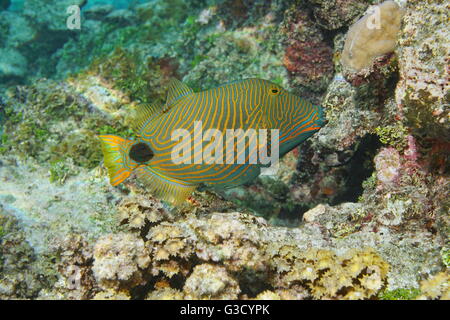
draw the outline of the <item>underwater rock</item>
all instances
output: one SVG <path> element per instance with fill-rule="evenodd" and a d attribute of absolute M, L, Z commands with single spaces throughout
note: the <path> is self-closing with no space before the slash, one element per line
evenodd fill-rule
<path fill-rule="evenodd" d="M 40 256 L 40 259 L 54 266 L 58 272 L 56 281 L 52 285 L 51 290 L 49 286 L 40 291 L 38 299 L 55 299 L 59 300 L 66 299 L 75 300 L 90 299 L 97 290 L 97 285 L 92 270 L 92 245 L 85 240 L 80 234 L 68 234 L 67 236 L 52 242 L 50 246 L 49 254 Z"/>
<path fill-rule="evenodd" d="M 96 137 L 98 130 L 113 130 L 112 126 L 119 128 L 117 121 L 113 122 L 110 116 L 95 108 L 90 102 L 65 83 L 59 83 L 48 80 L 35 81 L 32 86 L 18 87 L 12 91 L 6 103 L 7 119 L 4 125 L 2 148 L 0 152 L 4 154 L 8 151 L 23 158 L 32 158 L 43 161 L 48 165 L 71 159 L 76 166 L 91 168 L 97 166 L 101 159 L 101 155 L 96 147 L 99 143 Z"/>
<path fill-rule="evenodd" d="M 282 85 L 288 84 L 285 80 L 287 76 L 285 69 L 280 62 L 282 58 L 282 45 L 278 41 L 277 36 L 270 26 L 261 26 L 258 28 L 254 27 L 241 29 L 235 31 L 213 34 L 206 39 L 204 48 L 200 46 L 194 54 L 194 59 L 191 64 L 186 75 L 183 79 L 188 84 L 194 84 L 194 88 L 198 87 L 202 89 L 212 88 L 228 82 L 254 77 L 254 75 L 260 75 L 261 78 L 270 79 L 276 83 Z M 265 50 L 266 46 L 272 46 L 280 50 Z M 212 44 L 207 42 L 213 41 Z"/>
<path fill-rule="evenodd" d="M 321 213 L 300 228 L 281 228 L 268 225 L 264 219 L 237 212 L 180 216 L 173 222 L 162 222 L 150 228 L 149 235 L 126 232 L 110 233 L 97 240 L 93 250 L 80 239 L 68 237 L 68 246 L 59 246 L 63 253 L 60 270 L 61 275 L 57 285 L 42 289 L 39 296 L 57 298 L 70 297 L 103 299 L 126 298 L 136 286 L 150 285 L 144 294 L 149 298 L 205 298 L 209 296 L 216 298 L 247 298 L 256 297 L 271 287 L 278 296 L 284 299 L 313 298 L 365 298 L 372 297 L 385 288 L 392 289 L 417 286 L 418 274 L 429 275 L 439 270 L 440 257 L 435 255 L 438 244 L 429 233 L 413 232 L 398 234 L 386 228 L 374 232 L 377 221 L 370 219 L 370 208 L 366 208 L 361 204 L 350 204 L 336 207 L 324 206 Z M 185 279 L 183 293 L 177 291 L 174 285 L 180 279 Z M 71 278 L 76 286 L 69 292 Z M 368 246 L 376 249 L 354 250 Z M 136 198 L 141 202 L 145 207 L 145 198 Z M 358 285 L 352 284 L 355 279 Z"/>
<path fill-rule="evenodd" d="M 258 0 L 226 0 L 224 1 L 220 1 L 217 6 L 217 11 L 218 15 L 224 22 L 227 27 L 239 27 L 251 24 L 257 24 L 258 20 L 267 15 L 271 15 L 276 16 L 282 13 L 289 1 Z"/>
<path fill-rule="evenodd" d="M 323 42 L 312 42 L 296 42 L 287 48 L 283 62 L 286 68 L 291 74 L 302 78 L 309 82 L 314 82 L 309 86 L 313 86 L 317 85 L 317 81 L 322 81 L 323 76 L 329 78 L 333 71 L 332 56 L 332 51 L 330 47 Z"/>
<path fill-rule="evenodd" d="M 436 138 L 445 140 L 449 140 L 449 124 L 450 82 L 448 78 L 448 52 L 450 35 L 447 21 L 448 5 L 445 1 L 408 1 L 407 10 L 401 35 L 399 41 L 398 55 L 400 72 L 400 80 L 396 90 L 396 100 L 402 113 L 415 132 Z"/>
<path fill-rule="evenodd" d="M 367 108 L 363 108 L 363 105 L 358 104 L 358 91 L 349 83 L 342 78 L 342 75 L 338 74 L 330 84 L 322 102 L 329 123 L 318 133 L 317 137 L 319 144 L 332 150 L 342 151 L 348 149 L 359 139 L 371 131 L 370 129 L 376 126 L 379 120 L 379 114 Z"/>
<path fill-rule="evenodd" d="M 110 13 L 105 17 L 105 21 L 109 23 L 114 24 L 119 26 L 124 25 L 128 25 L 133 23 L 135 19 L 135 16 L 133 12 L 129 10 L 123 9 L 118 9 L 120 10 L 115 10 Z"/>
<path fill-rule="evenodd" d="M 326 41 L 320 30 L 309 18 L 307 11 L 299 10 L 295 5 L 286 12 L 282 26 L 282 31 L 286 38 L 286 46 L 283 63 L 289 73 L 291 85 L 300 89 L 300 94 L 307 98 L 317 98 L 317 93 L 323 93 L 332 77 L 334 72 L 332 49 Z"/>
<path fill-rule="evenodd" d="M 401 167 L 400 159 L 400 155 L 397 150 L 391 147 L 392 148 L 386 148 L 380 151 L 374 160 L 377 172 L 377 178 L 382 184 L 387 186 L 392 185 L 398 180 L 400 173 L 400 165 Z"/>
<path fill-rule="evenodd" d="M 34 38 L 36 34 L 36 30 L 32 27 L 30 21 L 23 16 L 16 12 L 2 11 L 0 14 L 0 28 L 5 28 L 0 36 L 0 39 L 4 38 L 3 42 L 5 47 L 16 48 L 21 48 L 23 51 L 23 46 Z"/>
<path fill-rule="evenodd" d="M 67 237 L 74 232 L 84 234 L 87 241 L 91 242 L 103 234 L 111 232 L 112 228 L 116 228 L 116 210 L 115 205 L 116 201 L 120 201 L 123 196 L 119 190 L 111 190 L 107 182 L 99 172 L 88 172 L 82 169 L 76 176 L 68 178 L 63 184 L 51 182 L 49 178 L 50 174 L 48 169 L 31 162 L 24 162 L 2 156 L 3 164 L 0 168 L 0 179 L 2 183 L 0 190 L 0 204 L 5 212 L 17 217 L 21 222 L 21 228 L 25 232 L 27 240 L 34 250 L 39 253 L 53 251 L 51 244 Z M 13 202 L 8 201 L 12 196 L 16 200 Z"/>
<path fill-rule="evenodd" d="M 329 30 L 335 30 L 345 26 L 352 22 L 365 11 L 368 6 L 373 1 L 365 0 L 362 1 L 358 0 L 320 0 L 308 0 L 312 7 L 312 10 L 316 19 L 321 26 Z"/>
<path fill-rule="evenodd" d="M 104 5 L 98 5 L 92 6 L 87 9 L 83 11 L 84 16 L 88 19 L 98 20 L 102 20 L 103 19 L 114 10 L 114 6 L 110 4 L 106 4 Z"/>
<path fill-rule="evenodd" d="M 16 78 L 23 79 L 27 72 L 27 67 L 28 63 L 25 57 L 18 51 L 14 49 L 2 48 L 0 50 L 0 79 L 6 81 L 11 78 Z"/>
<path fill-rule="evenodd" d="M 86 4 L 87 0 L 51 0 L 43 2 L 39 0 L 28 0 L 24 2 L 23 14 L 28 17 L 35 21 L 40 25 L 51 31 L 69 31 L 66 22 L 69 15 L 67 13 L 67 8 L 74 5 L 81 7 Z"/>
<path fill-rule="evenodd" d="M 20 228 L 18 220 L 13 216 L 6 214 L 0 204 L 0 299 L 30 299 L 35 298 L 40 291 L 52 281 L 47 282 L 46 275 L 42 265 L 36 263 L 36 255 L 33 249 L 27 242 L 25 233 Z"/>

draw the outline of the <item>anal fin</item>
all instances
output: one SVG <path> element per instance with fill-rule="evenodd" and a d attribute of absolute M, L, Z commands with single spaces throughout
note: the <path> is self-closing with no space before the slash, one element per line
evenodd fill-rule
<path fill-rule="evenodd" d="M 197 185 L 193 185 L 177 179 L 169 178 L 165 176 L 159 172 L 147 166 L 138 168 L 136 172 L 139 179 L 146 184 L 152 194 L 157 197 L 161 199 L 176 205 L 182 204 L 192 193 L 197 187 Z"/>

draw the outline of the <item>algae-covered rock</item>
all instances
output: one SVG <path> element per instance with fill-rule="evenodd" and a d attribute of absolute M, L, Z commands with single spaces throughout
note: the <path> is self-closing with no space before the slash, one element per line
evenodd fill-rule
<path fill-rule="evenodd" d="M 318 20 L 319 24 L 327 29 L 333 30 L 338 29 L 349 24 L 365 11 L 368 6 L 372 1 L 363 0 L 365 1 L 356 0 L 358 1 L 326 0 L 307 0 L 311 3 L 315 18 Z"/>
<path fill-rule="evenodd" d="M 318 26 L 310 20 L 307 9 L 294 5 L 286 11 L 281 30 L 286 39 L 286 47 L 283 59 L 283 63 L 289 73 L 290 81 L 294 87 L 299 87 L 301 95 L 306 98 L 316 98 L 317 93 L 323 93 L 332 77 L 334 71 L 333 64 L 333 51 L 330 45 L 325 41 L 325 37 Z M 311 94 L 316 92 L 316 95 Z"/>
<path fill-rule="evenodd" d="M 27 62 L 26 58 L 21 55 L 17 50 L 11 49 L 5 49 L 1 48 L 0 51 L 0 78 L 4 81 L 8 81 L 8 79 L 14 78 L 23 79 L 27 72 Z"/>
<path fill-rule="evenodd" d="M 449 139 L 449 114 L 450 90 L 448 78 L 449 31 L 447 18 L 448 4 L 444 1 L 409 1 L 400 38 L 398 51 L 400 72 L 401 77 L 396 92 L 396 99 L 400 109 L 411 126 L 419 133 L 438 138 Z"/>
<path fill-rule="evenodd" d="M 114 131 L 113 127 L 120 128 L 120 123 L 112 120 L 110 116 L 97 109 L 93 109 L 89 102 L 68 85 L 52 81 L 42 80 L 29 87 L 19 87 L 11 92 L 5 106 L 7 118 L 2 135 L 2 147 L 0 151 L 4 154 L 9 153 L 15 154 L 23 159 L 32 158 L 42 161 L 48 168 L 60 161 L 71 159 L 75 165 L 88 168 L 94 168 L 101 160 L 101 153 L 98 149 L 99 140 L 95 137 L 104 128 Z"/>
<path fill-rule="evenodd" d="M 36 262 L 36 256 L 32 247 L 27 243 L 25 235 L 19 226 L 16 218 L 5 213 L 0 206 L 0 297 L 2 300 L 7 299 L 34 299 L 42 288 L 49 285 L 55 279 L 47 278 L 43 267 Z"/>
<path fill-rule="evenodd" d="M 23 11 L 24 15 L 29 17 L 36 21 L 40 24 L 45 25 L 49 30 L 54 31 L 68 31 L 67 23 L 67 19 L 69 16 L 67 9 L 71 6 L 76 6 L 81 7 L 88 1 L 84 0 L 53 0 L 44 2 L 36 0 L 28 0 L 24 2 L 24 6 Z"/>

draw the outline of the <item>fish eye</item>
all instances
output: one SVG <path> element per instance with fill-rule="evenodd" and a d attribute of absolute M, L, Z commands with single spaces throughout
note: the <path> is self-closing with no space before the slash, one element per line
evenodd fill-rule
<path fill-rule="evenodd" d="M 280 93 L 280 90 L 277 88 L 271 88 L 269 92 L 271 95 L 276 95 Z"/>
<path fill-rule="evenodd" d="M 154 154 L 152 150 L 150 148 L 146 143 L 140 142 L 141 143 L 134 144 L 131 148 L 129 152 L 129 155 L 131 159 L 139 163 L 143 163 L 147 162 L 153 158 Z"/>

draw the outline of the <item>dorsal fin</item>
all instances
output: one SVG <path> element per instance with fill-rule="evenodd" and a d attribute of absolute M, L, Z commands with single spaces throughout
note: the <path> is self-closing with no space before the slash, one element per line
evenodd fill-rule
<path fill-rule="evenodd" d="M 139 104 L 134 110 L 133 117 L 132 115 L 131 125 L 136 134 L 142 130 L 143 126 L 147 124 L 149 120 L 154 118 L 163 112 L 163 107 L 159 104 L 154 104 L 152 105 L 148 104 Z"/>
<path fill-rule="evenodd" d="M 193 93 L 193 90 L 189 87 L 177 79 L 173 78 L 170 82 L 166 101 L 166 106 L 170 106 L 172 104 L 177 100 L 182 97 L 188 94 Z"/>

